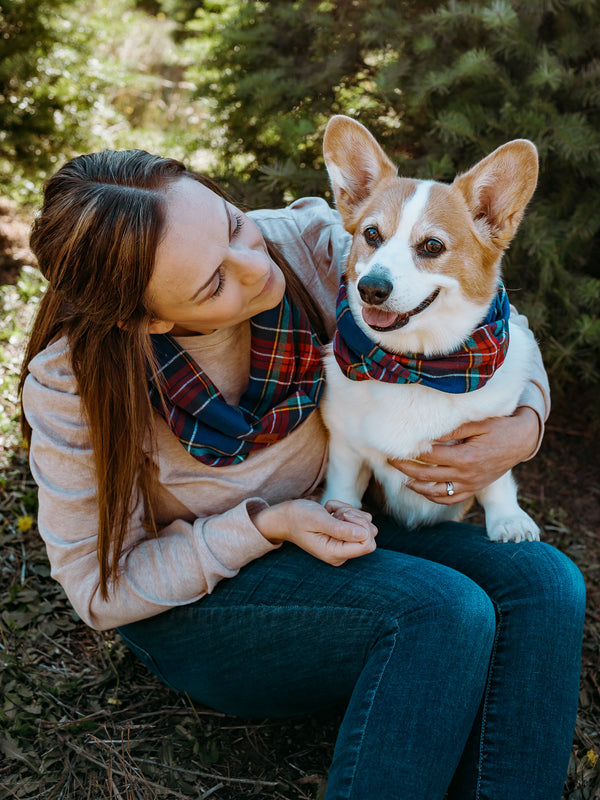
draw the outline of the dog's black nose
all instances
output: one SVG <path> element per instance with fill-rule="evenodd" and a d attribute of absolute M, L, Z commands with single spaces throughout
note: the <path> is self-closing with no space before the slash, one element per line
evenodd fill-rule
<path fill-rule="evenodd" d="M 359 279 L 357 286 L 360 295 L 363 301 L 372 305 L 380 305 L 388 298 L 393 289 L 393 285 L 391 281 L 381 275 L 365 275 Z"/>

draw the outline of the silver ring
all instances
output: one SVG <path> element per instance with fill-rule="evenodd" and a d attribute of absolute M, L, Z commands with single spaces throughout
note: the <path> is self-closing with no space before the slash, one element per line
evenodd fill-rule
<path fill-rule="evenodd" d="M 447 481 L 446 484 L 446 491 L 448 496 L 452 496 L 455 492 L 453 484 L 451 481 Z"/>

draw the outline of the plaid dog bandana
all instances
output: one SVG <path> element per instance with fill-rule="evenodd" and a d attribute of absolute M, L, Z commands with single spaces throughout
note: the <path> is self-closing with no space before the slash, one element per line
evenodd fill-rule
<path fill-rule="evenodd" d="M 339 366 L 347 377 L 353 380 L 373 379 L 393 383 L 411 383 L 424 385 L 444 392 L 457 394 L 476 390 L 484 386 L 504 360 L 509 342 L 508 320 L 510 315 L 510 306 L 507 294 L 501 283 L 485 318 L 459 349 L 448 355 L 429 357 L 410 353 L 404 354 L 388 353 L 372 341 L 357 325 L 348 304 L 345 283 L 342 279 L 339 291 L 337 305 L 337 328 L 334 338 L 334 353 Z"/>
<path fill-rule="evenodd" d="M 151 378 L 149 389 L 152 404 L 166 420 L 172 430 L 189 453 L 204 464 L 219 467 L 241 462 L 255 449 L 264 447 L 284 437 L 309 416 L 319 403 L 324 383 L 319 344 L 311 329 L 305 313 L 285 296 L 280 304 L 251 318 L 251 363 L 249 385 L 241 399 L 239 407 L 229 406 L 210 379 L 182 347 L 169 334 L 152 334 L 160 391 Z"/>

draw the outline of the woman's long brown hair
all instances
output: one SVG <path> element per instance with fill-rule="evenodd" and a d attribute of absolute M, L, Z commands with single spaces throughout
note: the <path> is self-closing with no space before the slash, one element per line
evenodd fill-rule
<path fill-rule="evenodd" d="M 19 383 L 22 390 L 30 361 L 55 338 L 66 333 L 95 460 L 99 520 L 97 549 L 102 597 L 108 598 L 110 584 L 118 582 L 118 565 L 137 489 L 141 493 L 150 530 L 157 535 L 152 506 L 155 482 L 153 413 L 147 389 L 148 370 L 153 363 L 149 326 L 151 315 L 144 296 L 153 270 L 157 247 L 164 231 L 166 212 L 166 191 L 172 182 L 186 176 L 199 181 L 221 196 L 225 196 L 211 180 L 187 170 L 181 162 L 136 151 L 107 151 L 77 157 L 62 167 L 45 185 L 43 207 L 32 228 L 31 246 L 43 275 L 49 282 L 30 336 Z M 316 332 L 323 337 L 322 323 L 317 309 L 305 288 L 273 244 L 267 243 L 270 252 L 284 272 L 290 294 L 304 307 Z M 23 413 L 22 418 L 23 436 L 29 445 L 32 432 Z"/>

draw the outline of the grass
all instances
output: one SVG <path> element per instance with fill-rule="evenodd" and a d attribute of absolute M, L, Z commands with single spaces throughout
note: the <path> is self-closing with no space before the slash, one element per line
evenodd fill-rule
<path fill-rule="evenodd" d="M 96 633 L 80 623 L 59 586 L 50 578 L 48 562 L 36 528 L 36 494 L 18 432 L 16 381 L 26 336 L 43 285 L 33 269 L 25 266 L 16 285 L 0 286 L 0 379 L 3 397 L 0 418 L 0 797 L 28 800 L 146 800 L 177 797 L 181 800 L 256 798 L 288 800 L 317 800 L 323 796 L 341 710 L 299 719 L 253 723 L 208 710 L 165 688 L 135 660 L 114 632 Z M 586 444 L 586 429 L 550 425 L 542 454 L 522 471 L 525 504 L 545 530 L 545 538 L 570 555 L 585 573 L 590 599 L 585 635 L 580 710 L 564 800 L 598 800 L 600 796 L 600 676 L 600 566 L 597 534 L 599 482 L 592 444 Z"/>

